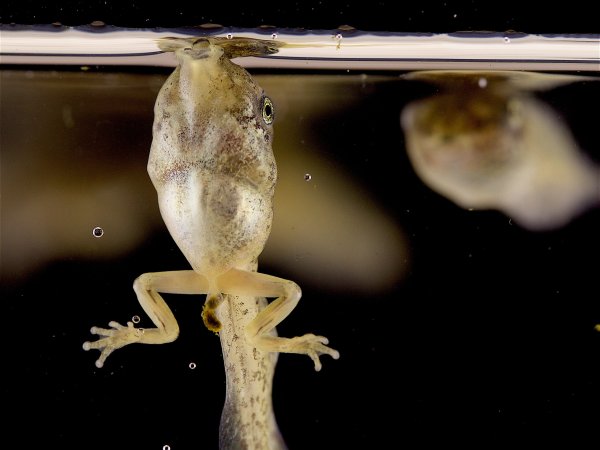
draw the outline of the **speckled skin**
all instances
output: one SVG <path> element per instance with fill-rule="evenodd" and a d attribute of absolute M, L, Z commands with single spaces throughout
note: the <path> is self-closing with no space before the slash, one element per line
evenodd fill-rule
<path fill-rule="evenodd" d="M 272 218 L 272 201 L 277 175 L 276 165 L 271 146 L 273 135 L 272 125 L 265 122 L 261 110 L 265 96 L 262 90 L 243 68 L 233 63 L 225 56 L 222 48 L 202 40 L 189 50 L 177 50 L 179 65 L 165 83 L 156 101 L 153 140 L 148 163 L 148 172 L 157 192 L 161 213 L 170 233 L 196 272 L 208 275 L 221 273 L 231 267 L 247 264 L 260 254 L 269 235 Z M 207 53 L 200 57 L 194 55 L 203 50 Z M 198 239 L 202 235 L 209 235 L 211 239 Z"/>
<path fill-rule="evenodd" d="M 318 356 L 326 353 L 337 360 L 339 353 L 328 347 L 326 338 L 312 334 L 291 338 L 278 337 L 275 328 L 295 307 L 301 296 L 300 288 L 293 282 L 257 272 L 257 260 L 269 235 L 273 215 L 272 202 L 277 173 L 271 145 L 273 138 L 273 105 L 245 70 L 229 60 L 235 57 L 273 53 L 277 49 L 265 41 L 242 39 L 195 38 L 185 39 L 167 38 L 158 43 L 164 51 L 175 51 L 179 64 L 165 83 L 156 100 L 153 140 L 148 163 L 148 172 L 157 192 L 161 214 L 171 235 L 194 270 L 143 274 L 133 283 L 138 300 L 157 328 L 141 329 L 110 322 L 110 329 L 93 327 L 91 332 L 103 337 L 96 341 L 84 343 L 84 350 L 97 349 L 102 353 L 96 364 L 100 368 L 112 351 L 131 343 L 159 344 L 173 341 L 179 333 L 178 324 L 159 292 L 207 295 L 202 316 L 206 327 L 219 334 L 223 351 L 227 388 L 219 435 L 221 449 L 273 450 L 286 448 L 273 415 L 271 395 L 273 377 L 278 352 L 306 354 L 313 360 L 316 371 L 322 367 Z M 277 297 L 269 304 L 266 297 Z"/>

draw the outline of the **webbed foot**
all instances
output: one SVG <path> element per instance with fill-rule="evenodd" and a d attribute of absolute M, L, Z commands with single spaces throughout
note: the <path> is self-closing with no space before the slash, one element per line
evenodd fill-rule
<path fill-rule="evenodd" d="M 104 336 L 96 341 L 91 342 L 87 341 L 83 343 L 83 348 L 86 352 L 91 349 L 97 349 L 101 351 L 100 357 L 95 363 L 96 367 L 101 368 L 107 358 L 113 351 L 126 345 L 140 341 L 145 330 L 142 328 L 135 328 L 132 322 L 128 322 L 126 327 L 115 321 L 109 322 L 110 329 L 96 327 L 92 327 L 90 331 L 93 335 Z"/>
<path fill-rule="evenodd" d="M 285 351 L 291 353 L 306 354 L 311 358 L 314 364 L 315 371 L 320 371 L 322 366 L 322 365 L 318 356 L 326 354 L 337 360 L 340 356 L 339 352 L 327 346 L 329 342 L 327 338 L 323 336 L 319 336 L 312 334 L 308 334 L 288 339 L 285 343 Z"/>

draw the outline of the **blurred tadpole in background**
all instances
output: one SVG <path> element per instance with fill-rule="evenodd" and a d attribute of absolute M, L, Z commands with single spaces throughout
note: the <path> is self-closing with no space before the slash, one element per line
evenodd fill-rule
<path fill-rule="evenodd" d="M 407 151 L 415 171 L 429 187 L 466 209 L 495 209 L 501 211 L 521 226 L 532 231 L 560 228 L 587 209 L 600 204 L 600 168 L 579 149 L 568 128 L 550 107 L 533 97 L 532 92 L 580 81 L 588 81 L 593 78 L 574 76 L 519 72 L 424 71 L 410 73 L 405 78 L 426 81 L 442 88 L 439 93 L 407 105 L 401 113 L 401 122 L 406 138 Z"/>

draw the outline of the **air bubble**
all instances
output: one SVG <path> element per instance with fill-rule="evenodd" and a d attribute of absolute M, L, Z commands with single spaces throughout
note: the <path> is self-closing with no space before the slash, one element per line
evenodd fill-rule
<path fill-rule="evenodd" d="M 310 181 L 312 178 L 311 174 L 307 173 L 304 176 L 304 180 L 306 181 Z"/>
<path fill-rule="evenodd" d="M 232 33 L 228 33 L 227 35 L 227 39 L 232 39 L 233 37 Z"/>
<path fill-rule="evenodd" d="M 95 227 L 92 231 L 92 235 L 97 238 L 99 238 L 103 236 L 104 232 L 104 230 L 100 227 Z"/>
<path fill-rule="evenodd" d="M 342 35 L 339 33 L 338 32 L 335 36 L 336 41 L 337 40 L 341 40 L 342 39 Z"/>
<path fill-rule="evenodd" d="M 278 36 L 277 33 L 273 32 L 275 33 L 272 33 L 271 37 L 273 38 L 271 39 L 277 39 Z"/>
<path fill-rule="evenodd" d="M 504 42 L 508 44 L 509 42 L 510 44 L 510 38 L 508 37 L 504 37 Z"/>
<path fill-rule="evenodd" d="M 138 324 L 140 321 L 141 320 L 139 316 L 138 315 L 134 315 L 132 318 L 132 322 L 135 324 Z"/>
<path fill-rule="evenodd" d="M 197 366 L 195 362 L 190 362 L 189 364 L 189 368 L 193 370 L 194 370 Z"/>
<path fill-rule="evenodd" d="M 162 448 L 162 450 L 171 450 L 171 447 L 169 445 L 165 444 Z"/>

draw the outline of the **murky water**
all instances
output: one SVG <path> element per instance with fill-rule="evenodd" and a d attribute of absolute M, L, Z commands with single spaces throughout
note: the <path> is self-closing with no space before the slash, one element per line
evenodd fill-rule
<path fill-rule="evenodd" d="M 455 444 L 508 443 L 590 436 L 597 426 L 600 395 L 600 346 L 597 266 L 600 186 L 597 118 L 600 84 L 597 72 L 529 74 L 518 72 L 425 75 L 406 71 L 249 69 L 274 102 L 276 116 L 274 150 L 279 169 L 273 230 L 259 262 L 259 270 L 296 281 L 304 291 L 300 304 L 278 328 L 286 337 L 311 332 L 326 335 L 342 357 L 337 361 L 326 359 L 319 374 L 306 357 L 280 355 L 275 376 L 274 405 L 280 429 L 290 449 L 368 448 L 416 448 Z M 2 66 L 1 77 L 2 297 L 6 310 L 3 402 L 14 421 L 27 421 L 43 432 L 48 448 L 124 448 L 163 449 L 217 448 L 218 427 L 225 389 L 220 343 L 201 323 L 202 297 L 165 295 L 180 324 L 181 335 L 172 345 L 131 346 L 115 353 L 102 370 L 94 367 L 95 356 L 81 350 L 92 325 L 116 320 L 152 326 L 136 300 L 131 284 L 140 273 L 190 268 L 163 225 L 146 168 L 156 95 L 171 69 L 158 67 L 68 66 Z M 25 448 L 34 436 L 20 435 L 18 442 Z"/>

